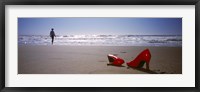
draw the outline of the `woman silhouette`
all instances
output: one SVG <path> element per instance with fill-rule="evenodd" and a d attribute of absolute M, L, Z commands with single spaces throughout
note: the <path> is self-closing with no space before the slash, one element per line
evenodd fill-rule
<path fill-rule="evenodd" d="M 55 29 L 52 28 L 50 32 L 50 36 L 52 39 L 52 44 L 53 46 L 54 37 L 56 36 L 53 30 Z"/>

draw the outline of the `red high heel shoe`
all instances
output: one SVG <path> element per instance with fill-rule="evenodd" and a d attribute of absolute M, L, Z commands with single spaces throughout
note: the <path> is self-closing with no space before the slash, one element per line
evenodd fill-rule
<path fill-rule="evenodd" d="M 142 68 L 145 62 L 146 64 L 146 69 L 149 70 L 149 65 L 151 57 L 151 53 L 150 53 L 149 49 L 146 49 L 140 53 L 135 59 L 127 63 L 128 66 L 131 67 L 138 68 Z"/>
<path fill-rule="evenodd" d="M 108 58 L 109 62 L 107 65 L 111 65 L 120 66 L 124 63 L 124 60 L 118 57 L 111 54 L 108 54 Z"/>

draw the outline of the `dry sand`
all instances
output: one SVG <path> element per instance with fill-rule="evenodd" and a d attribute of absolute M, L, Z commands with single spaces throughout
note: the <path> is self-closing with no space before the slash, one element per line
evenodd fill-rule
<path fill-rule="evenodd" d="M 180 47 L 151 47 L 123 46 L 67 46 L 61 45 L 63 46 L 49 45 L 19 45 L 18 50 L 18 73 L 21 74 L 147 74 L 151 73 L 168 74 L 181 74 L 182 72 L 182 48 Z M 128 62 L 132 60 L 142 51 L 148 47 L 150 51 L 152 56 L 151 58 L 150 65 L 150 70 L 152 71 L 146 71 L 142 69 L 141 70 L 129 68 L 128 70 L 126 63 L 123 64 L 124 67 L 111 66 L 107 66 L 108 61 L 107 54 L 116 54 L 121 58 Z M 144 67 L 145 69 L 145 64 Z"/>

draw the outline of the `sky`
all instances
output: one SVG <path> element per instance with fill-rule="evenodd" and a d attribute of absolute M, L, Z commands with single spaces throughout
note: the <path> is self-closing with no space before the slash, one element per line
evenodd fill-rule
<path fill-rule="evenodd" d="M 182 18 L 118 18 L 94 17 L 90 17 L 86 18 L 82 17 L 83 18 L 18 18 L 18 35 L 49 35 L 51 28 L 54 28 L 54 31 L 56 35 L 182 35 Z"/>

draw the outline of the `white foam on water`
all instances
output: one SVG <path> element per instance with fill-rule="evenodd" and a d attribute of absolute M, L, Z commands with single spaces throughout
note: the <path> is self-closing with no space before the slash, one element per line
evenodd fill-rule
<path fill-rule="evenodd" d="M 164 46 L 177 47 L 181 47 L 182 45 L 182 36 L 180 35 L 60 35 L 56 37 L 55 36 L 54 44 L 57 45 L 61 45 L 78 46 Z M 50 45 L 51 43 L 51 38 L 47 35 L 19 35 L 18 38 L 18 44 L 21 45 Z"/>

